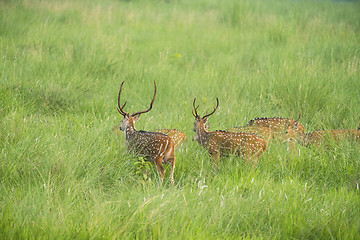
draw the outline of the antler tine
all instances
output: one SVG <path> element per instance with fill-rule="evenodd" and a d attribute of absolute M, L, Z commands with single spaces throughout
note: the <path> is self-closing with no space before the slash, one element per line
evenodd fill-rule
<path fill-rule="evenodd" d="M 149 109 L 148 109 L 144 111 L 137 112 L 132 114 L 133 117 L 137 115 L 138 115 L 149 112 L 152 108 L 153 106 L 153 104 L 155 100 L 157 89 L 156 82 L 154 81 L 155 90 L 154 91 L 154 95 L 150 105 Z"/>
<path fill-rule="evenodd" d="M 122 107 L 122 110 L 124 108 L 127 103 L 127 102 L 126 100 Z"/>
<path fill-rule="evenodd" d="M 197 112 L 197 108 L 199 107 L 199 104 L 196 108 L 195 105 L 196 98 L 195 97 L 193 103 L 194 111 L 193 109 L 192 113 L 195 118 L 200 116 L 198 114 Z M 195 110 L 195 115 L 194 113 Z"/>
<path fill-rule="evenodd" d="M 214 113 L 217 109 L 219 105 L 219 101 L 217 97 L 216 99 L 217 103 L 216 107 L 214 107 L 214 109 L 211 113 L 204 116 L 203 119 L 207 118 L 208 117 Z"/>
<path fill-rule="evenodd" d="M 197 117 L 195 113 L 194 115 L 194 110 L 192 110 L 192 113 L 195 118 Z"/>
<path fill-rule="evenodd" d="M 120 101 L 121 93 L 124 82 L 124 80 L 121 84 L 118 97 L 118 105 L 117 109 L 120 114 L 124 116 L 127 114 L 123 109 L 125 106 L 127 102 L 126 100 L 124 104 L 122 107 Z"/>

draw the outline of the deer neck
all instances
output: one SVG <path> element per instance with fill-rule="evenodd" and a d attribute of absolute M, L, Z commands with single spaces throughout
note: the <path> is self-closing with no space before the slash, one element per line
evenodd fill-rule
<path fill-rule="evenodd" d="M 206 126 L 200 126 L 200 127 L 196 129 L 197 141 L 202 145 L 207 145 L 208 143 L 208 137 L 209 131 L 204 127 Z"/>
<path fill-rule="evenodd" d="M 132 137 L 131 136 L 135 135 L 133 134 L 137 132 L 137 131 L 135 127 L 134 123 L 129 123 L 125 129 L 125 132 L 124 130 L 126 140 L 128 140 Z"/>

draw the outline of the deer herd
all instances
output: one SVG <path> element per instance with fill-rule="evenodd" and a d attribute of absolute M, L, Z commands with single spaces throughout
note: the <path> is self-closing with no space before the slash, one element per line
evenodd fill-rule
<path fill-rule="evenodd" d="M 239 155 L 247 162 L 252 162 L 255 167 L 260 158 L 271 142 L 285 142 L 292 146 L 296 143 L 306 146 L 314 146 L 318 147 L 331 141 L 360 141 L 360 125 L 355 129 L 345 129 L 317 130 L 313 132 L 305 133 L 305 126 L 299 122 L 301 115 L 301 111 L 296 121 L 292 117 L 288 118 L 275 117 L 271 118 L 266 117 L 251 119 L 245 126 L 230 128 L 223 130 L 209 131 L 208 118 L 215 113 L 219 105 L 219 101 L 216 97 L 216 105 L 210 113 L 206 114 L 202 117 L 197 112 L 199 105 L 196 107 L 196 97 L 193 102 L 194 130 L 195 134 L 194 139 L 203 147 L 207 150 L 217 164 L 220 157 L 232 154 Z M 124 82 L 122 82 L 120 88 L 118 96 L 118 111 L 123 117 L 119 130 L 124 131 L 128 151 L 137 154 L 154 163 L 159 173 L 162 183 L 165 175 L 164 163 L 171 164 L 170 182 L 174 184 L 175 154 L 175 149 L 180 148 L 186 138 L 185 133 L 176 129 L 161 129 L 150 131 L 136 130 L 135 126 L 135 122 L 139 119 L 140 115 L 149 112 L 152 108 L 155 100 L 157 89 L 155 81 L 154 84 L 155 88 L 153 97 L 149 109 L 129 114 L 123 110 L 126 104 L 126 100 L 122 106 L 120 100 Z"/>

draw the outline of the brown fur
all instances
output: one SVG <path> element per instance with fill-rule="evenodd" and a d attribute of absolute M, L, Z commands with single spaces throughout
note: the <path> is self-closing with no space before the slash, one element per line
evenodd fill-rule
<path fill-rule="evenodd" d="M 271 143 L 269 142 L 274 138 L 274 134 L 272 129 L 267 127 L 259 126 L 243 126 L 241 127 L 237 127 L 226 129 L 226 131 L 233 132 L 243 132 L 252 133 L 257 135 L 267 141 L 267 143 Z"/>
<path fill-rule="evenodd" d="M 174 143 L 175 149 L 177 149 L 181 148 L 182 145 L 186 138 L 187 137 L 185 133 L 179 130 L 175 129 L 156 129 L 158 130 L 153 130 L 153 132 L 157 132 L 162 133 L 168 136 L 172 139 Z"/>

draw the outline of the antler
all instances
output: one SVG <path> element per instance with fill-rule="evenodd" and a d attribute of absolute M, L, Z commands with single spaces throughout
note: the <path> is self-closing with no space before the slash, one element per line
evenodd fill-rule
<path fill-rule="evenodd" d="M 203 119 L 207 118 L 208 117 L 214 113 L 217 109 L 219 105 L 219 101 L 218 98 L 216 98 L 217 102 L 216 108 L 215 106 L 214 109 L 211 113 L 204 116 Z"/>
<path fill-rule="evenodd" d="M 199 116 L 197 112 L 197 108 L 199 107 L 199 104 L 196 108 L 195 105 L 196 98 L 194 98 L 193 104 L 194 110 L 192 112 L 193 116 L 196 118 L 200 117 Z M 195 109 L 195 113 L 194 115 L 194 111 Z"/>
<path fill-rule="evenodd" d="M 154 103 L 157 90 L 156 82 L 154 80 L 154 83 L 155 89 L 153 98 L 150 105 L 149 109 L 148 109 L 144 111 L 137 112 L 132 114 L 133 117 L 137 115 L 138 115 L 149 112 L 152 108 L 153 104 Z"/>
<path fill-rule="evenodd" d="M 127 102 L 126 100 L 125 103 L 124 102 L 123 106 L 121 106 L 120 101 L 121 93 L 124 82 L 124 80 L 121 84 L 118 97 L 118 105 L 117 109 L 120 114 L 124 116 L 128 114 L 129 113 L 126 113 L 123 109 L 125 106 Z"/>
<path fill-rule="evenodd" d="M 199 106 L 200 105 L 196 106 L 195 105 L 196 98 L 195 97 L 193 103 L 194 111 L 193 109 L 192 113 L 195 118 L 200 118 L 200 117 L 197 112 L 197 110 Z M 217 109 L 219 105 L 219 101 L 218 98 L 216 98 L 217 102 L 216 108 L 215 106 L 214 109 L 211 113 L 206 115 L 201 118 L 204 119 L 208 117 L 214 113 Z"/>

